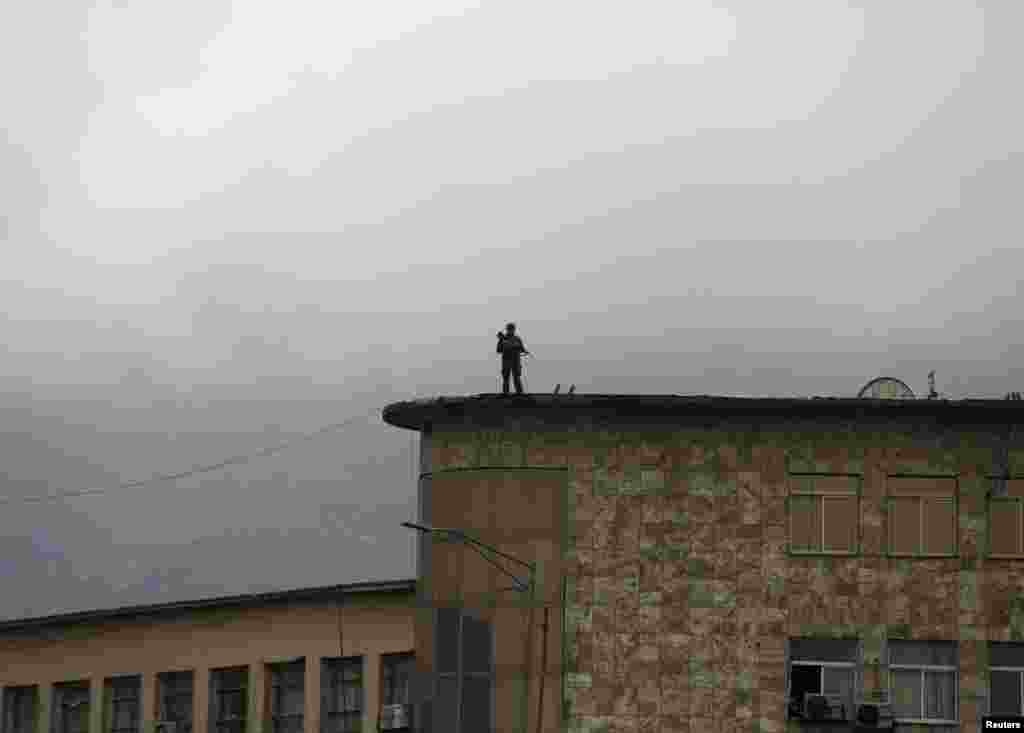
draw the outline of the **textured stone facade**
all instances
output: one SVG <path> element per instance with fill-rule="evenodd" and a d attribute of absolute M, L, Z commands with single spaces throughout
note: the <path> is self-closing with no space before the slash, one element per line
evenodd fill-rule
<path fill-rule="evenodd" d="M 546 564 L 545 598 L 557 600 L 559 584 L 565 587 L 565 615 L 554 624 L 560 653 L 549 657 L 547 696 L 544 730 L 653 732 L 739 730 L 774 732 L 787 730 L 786 709 L 787 639 L 798 637 L 859 638 L 863 650 L 856 675 L 862 693 L 888 688 L 886 639 L 935 639 L 959 641 L 959 731 L 976 730 L 987 692 L 986 641 L 1024 640 L 1024 557 L 995 559 L 988 555 L 989 494 L 1004 426 L 955 426 L 924 423 L 809 421 L 793 426 L 781 415 L 771 421 L 708 420 L 693 426 L 566 423 L 562 426 L 523 422 L 503 430 L 477 429 L 467 423 L 432 426 L 430 449 L 434 507 L 441 506 L 442 482 L 449 471 L 489 469 L 488 491 L 460 491 L 459 503 L 431 518 L 439 525 L 502 505 L 480 528 L 530 558 L 532 543 L 543 540 L 514 517 L 541 510 L 557 513 L 546 548 L 559 548 L 560 559 Z M 955 479 L 955 547 L 950 557 L 894 557 L 889 554 L 890 488 L 899 476 Z M 790 548 L 791 492 L 806 484 L 810 474 L 851 482 L 856 500 L 856 551 L 853 555 L 794 554 Z M 547 480 L 546 490 L 564 492 L 564 502 L 530 496 L 494 498 L 504 490 L 516 491 L 501 479 L 502 470 L 561 468 L 565 481 Z M 437 590 L 458 566 L 434 556 L 431 582 Z M 1010 475 L 1024 478 L 1024 443 L 1009 444 Z M 520 699 L 531 731 L 536 729 L 536 684 Z M 520 533 L 517 541 L 498 531 L 506 521 Z M 494 599 L 491 581 L 480 578 L 479 590 Z M 510 666 L 536 670 L 521 656 Z"/>

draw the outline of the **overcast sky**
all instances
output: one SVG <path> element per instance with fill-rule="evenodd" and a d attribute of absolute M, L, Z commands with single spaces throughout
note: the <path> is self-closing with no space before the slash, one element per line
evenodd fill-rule
<path fill-rule="evenodd" d="M 1024 271 L 1020 194 L 1024 187 L 1020 78 L 1024 5 L 1014 2 L 800 2 L 445 0 L 314 1 L 128 0 L 89 3 L 41 1 L 0 4 L 0 241 L 0 478 L 0 599 L 0 618 L 413 575 L 413 544 L 398 522 L 414 517 L 413 434 L 383 425 L 378 410 L 397 398 L 495 391 L 494 332 L 513 318 L 536 358 L 527 368 L 527 389 L 548 392 L 558 381 L 584 392 L 852 396 L 872 376 L 891 373 L 925 394 L 929 369 L 949 397 L 996 397 L 1024 387 L 1021 275 Z M 104 487 L 248 453 L 360 414 L 366 418 L 275 456 L 199 476 L 41 504 L 20 500 L 66 489 Z"/>

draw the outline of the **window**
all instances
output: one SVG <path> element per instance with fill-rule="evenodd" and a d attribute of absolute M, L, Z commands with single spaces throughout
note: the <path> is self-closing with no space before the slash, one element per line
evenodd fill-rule
<path fill-rule="evenodd" d="M 888 477 L 889 527 L 889 554 L 896 555 L 952 556 L 956 551 L 956 480 L 951 478 L 930 478 Z"/>
<path fill-rule="evenodd" d="M 385 655 L 382 658 L 382 705 L 410 704 L 410 682 L 414 661 L 414 655 L 410 653 Z"/>
<path fill-rule="evenodd" d="M 2 729 L 3 733 L 36 733 L 38 702 L 38 688 L 34 686 L 16 686 L 5 688 L 3 694 L 3 722 Z"/>
<path fill-rule="evenodd" d="M 211 710 L 210 719 L 212 733 L 245 733 L 248 704 L 248 668 L 243 667 L 211 670 L 210 677 L 211 694 L 210 699 Z"/>
<path fill-rule="evenodd" d="M 88 682 L 75 682 L 59 683 L 53 686 L 53 712 L 52 729 L 54 733 L 89 733 L 90 688 Z"/>
<path fill-rule="evenodd" d="M 342 658 L 324 659 L 322 676 L 323 692 L 322 713 L 323 733 L 352 733 L 361 730 L 364 702 L 363 667 L 362 657 L 356 658 Z"/>
<path fill-rule="evenodd" d="M 138 676 L 129 676 L 106 679 L 105 690 L 104 729 L 109 733 L 139 733 L 141 680 Z"/>
<path fill-rule="evenodd" d="M 889 641 L 890 684 L 892 711 L 898 722 L 939 722 L 956 723 L 958 714 L 957 646 L 955 642 L 935 642 Z"/>
<path fill-rule="evenodd" d="M 989 642 L 989 661 L 990 665 L 989 676 L 990 693 L 989 698 L 989 710 L 991 715 L 1006 715 L 1017 716 L 1024 715 L 1024 644 L 1016 643 L 1001 643 Z"/>
<path fill-rule="evenodd" d="M 791 475 L 789 480 L 790 542 L 790 551 L 796 553 L 854 554 L 858 551 L 860 477 L 836 475 Z"/>
<path fill-rule="evenodd" d="M 855 671 L 860 643 L 856 640 L 830 639 L 793 639 L 789 641 L 788 719 L 812 719 L 851 720 L 855 717 L 854 703 Z"/>
<path fill-rule="evenodd" d="M 381 703 L 383 707 L 382 714 L 383 728 L 387 730 L 404 731 L 409 729 L 408 705 L 410 704 L 410 686 L 415 656 L 411 653 L 382 655 L 382 688 Z M 406 711 L 388 712 L 394 710 L 395 706 L 406 706 Z"/>
<path fill-rule="evenodd" d="M 193 716 L 193 695 L 194 677 L 192 672 L 188 671 L 161 673 L 157 676 L 158 697 L 158 720 L 174 724 L 174 733 L 191 733 Z"/>
<path fill-rule="evenodd" d="M 437 684 L 433 706 L 434 730 L 466 733 L 492 730 L 493 660 L 493 636 L 491 623 L 475 618 L 463 609 L 443 608 L 437 610 L 436 625 L 436 662 Z"/>
<path fill-rule="evenodd" d="M 989 507 L 989 555 L 993 557 L 1003 557 L 1024 555 L 1024 506 L 1024 480 L 997 480 L 1005 484 L 1005 490 L 990 496 Z"/>
<path fill-rule="evenodd" d="M 302 733 L 305 703 L 305 663 L 304 658 L 290 662 L 268 665 L 271 685 L 270 708 L 272 733 Z"/>

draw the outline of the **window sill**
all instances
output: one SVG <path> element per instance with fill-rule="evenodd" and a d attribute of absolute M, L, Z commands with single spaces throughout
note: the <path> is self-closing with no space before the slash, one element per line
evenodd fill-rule
<path fill-rule="evenodd" d="M 936 554 L 914 553 L 885 553 L 885 557 L 903 559 L 958 559 L 960 556 L 958 552 L 953 554 Z"/>
<path fill-rule="evenodd" d="M 861 556 L 861 552 L 838 551 L 816 550 L 794 550 L 790 549 L 787 553 L 791 556 L 820 557 L 820 556 L 841 557 L 857 557 Z"/>
<path fill-rule="evenodd" d="M 987 554 L 983 557 L 987 560 L 989 559 L 998 560 L 1024 560 L 1024 553 L 1020 554 Z"/>

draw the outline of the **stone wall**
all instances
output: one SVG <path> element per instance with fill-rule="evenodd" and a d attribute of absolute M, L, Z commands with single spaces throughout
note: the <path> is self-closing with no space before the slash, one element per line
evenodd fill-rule
<path fill-rule="evenodd" d="M 960 729 L 975 730 L 986 687 L 985 641 L 1024 640 L 1024 560 L 986 558 L 987 495 L 994 459 L 995 433 L 982 428 L 956 431 L 932 425 L 717 425 L 680 429 L 577 426 L 490 431 L 435 426 L 431 447 L 433 471 L 475 467 L 565 467 L 565 520 L 556 540 L 564 548 L 561 571 L 568 588 L 565 618 L 564 718 L 561 729 L 645 732 L 739 730 L 786 731 L 786 641 L 788 637 L 839 636 L 860 638 L 865 653 L 858 675 L 866 690 L 887 687 L 885 640 L 892 638 L 960 640 Z M 788 547 L 788 482 L 793 473 L 845 474 L 860 477 L 859 553 L 853 557 L 791 556 Z M 886 481 L 892 475 L 953 476 L 958 479 L 956 556 L 950 558 L 894 558 L 886 555 Z M 1024 447 L 1019 442 L 1010 449 L 1010 471 L 1024 477 Z"/>

